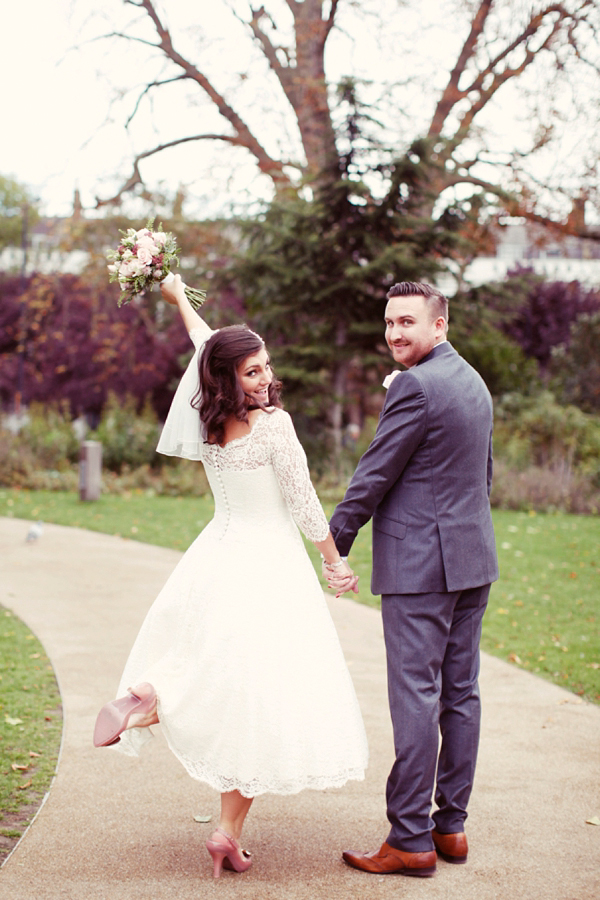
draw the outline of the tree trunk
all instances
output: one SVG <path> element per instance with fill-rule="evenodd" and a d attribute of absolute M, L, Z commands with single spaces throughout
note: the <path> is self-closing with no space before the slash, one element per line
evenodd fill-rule
<path fill-rule="evenodd" d="M 348 360 L 338 357 L 333 367 L 332 380 L 333 394 L 330 415 L 331 429 L 333 441 L 333 459 L 335 472 L 339 479 L 342 474 L 343 428 L 343 419 L 346 394 L 348 370 L 349 366 Z M 335 341 L 336 348 L 342 348 L 346 345 L 347 324 L 340 321 L 337 326 Z"/>

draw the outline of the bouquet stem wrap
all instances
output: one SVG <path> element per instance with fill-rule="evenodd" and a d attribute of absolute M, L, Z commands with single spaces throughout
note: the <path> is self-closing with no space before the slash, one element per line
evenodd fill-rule
<path fill-rule="evenodd" d="M 199 289 L 190 288 L 182 282 L 185 294 L 193 309 L 196 310 L 200 308 L 206 299 L 206 292 Z M 161 280 L 160 284 L 168 284 L 174 282 L 175 276 L 170 271 L 163 280 Z"/>

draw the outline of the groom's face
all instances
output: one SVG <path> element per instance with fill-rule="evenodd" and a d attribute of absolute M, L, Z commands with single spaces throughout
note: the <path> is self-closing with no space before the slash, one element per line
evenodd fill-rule
<path fill-rule="evenodd" d="M 385 337 L 395 361 L 409 368 L 415 365 L 429 353 L 437 343 L 445 337 L 445 322 L 443 318 L 433 319 L 429 308 L 424 297 L 418 296 L 393 297 L 388 300 L 385 313 L 386 332 Z"/>

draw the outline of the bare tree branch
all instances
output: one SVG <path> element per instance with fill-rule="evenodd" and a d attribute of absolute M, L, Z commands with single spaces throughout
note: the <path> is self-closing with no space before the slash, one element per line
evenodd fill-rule
<path fill-rule="evenodd" d="M 172 78 L 159 81 L 154 81 L 146 85 L 146 86 L 138 97 L 132 112 L 126 120 L 125 127 L 127 128 L 135 116 L 139 108 L 139 106 L 143 98 L 152 88 L 179 81 L 186 80 L 188 76 L 186 75 L 181 75 Z"/>
<path fill-rule="evenodd" d="M 338 0 L 331 0 L 331 5 L 329 17 L 326 21 L 326 37 L 328 36 L 332 28 L 333 28 L 338 4 Z"/>
<path fill-rule="evenodd" d="M 484 36 L 484 27 L 494 0 L 483 0 L 473 20 L 469 35 L 462 49 L 447 86 L 436 108 L 429 130 L 429 137 L 435 137 L 440 135 L 450 113 L 456 104 L 474 92 L 478 92 L 479 97 L 461 117 L 458 128 L 453 137 L 447 144 L 446 152 L 447 156 L 463 141 L 470 131 L 474 119 L 507 81 L 520 75 L 533 63 L 540 52 L 549 49 L 555 38 L 568 21 L 570 31 L 577 20 L 576 15 L 567 11 L 561 3 L 550 4 L 532 16 L 524 29 L 478 72 L 469 85 L 460 90 L 458 81 L 465 72 L 468 61 L 473 57 L 478 43 Z M 538 48 L 532 49 L 530 44 L 552 15 L 557 16 L 548 34 Z M 498 68 L 518 47 L 523 47 L 523 58 L 519 65 L 507 66 L 499 72 Z M 485 81 L 491 78 L 491 83 L 484 89 Z"/>
<path fill-rule="evenodd" d="M 579 225 L 573 220 L 562 222 L 536 212 L 531 208 L 526 199 L 521 198 L 515 193 L 505 189 L 498 185 L 470 174 L 456 174 L 448 173 L 444 186 L 446 188 L 467 184 L 480 188 L 501 200 L 508 214 L 517 217 L 521 217 L 541 225 L 557 234 L 589 239 L 595 241 L 600 241 L 600 228 Z"/>
<path fill-rule="evenodd" d="M 155 49 L 160 49 L 160 45 L 135 36 L 120 32 L 115 31 L 101 35 L 95 38 L 91 39 L 90 43 L 115 37 L 133 42 L 141 43 Z"/>
<path fill-rule="evenodd" d="M 96 208 L 117 203 L 121 200 L 123 194 L 131 191 L 138 185 L 144 184 L 139 167 L 139 162 L 172 147 L 199 140 L 220 140 L 238 146 L 245 146 L 239 136 L 214 133 L 205 133 L 177 139 L 158 145 L 150 150 L 145 151 L 137 155 L 133 162 L 133 170 L 131 175 L 115 195 L 107 199 L 96 198 Z"/>
<path fill-rule="evenodd" d="M 253 154 L 261 171 L 271 176 L 275 184 L 289 184 L 289 180 L 283 171 L 283 166 L 281 162 L 272 158 L 266 151 L 243 120 L 200 70 L 175 50 L 169 31 L 161 22 L 152 0 L 142 0 L 139 4 L 128 0 L 133 5 L 145 9 L 154 24 L 159 40 L 158 46 L 171 61 L 182 69 L 186 77 L 198 84 L 215 104 L 219 112 L 231 125 L 238 138 L 240 146 L 244 146 Z"/>
<path fill-rule="evenodd" d="M 474 54 L 477 44 L 482 33 L 494 0 L 483 0 L 473 19 L 470 32 L 461 50 L 456 64 L 451 73 L 449 81 L 437 105 L 428 133 L 429 137 L 433 137 L 439 135 L 450 112 L 456 103 L 465 96 L 464 92 L 459 91 L 458 84 L 468 62 Z"/>
<path fill-rule="evenodd" d="M 282 65 L 277 55 L 277 49 L 283 49 L 287 56 L 290 52 L 285 50 L 285 48 L 274 47 L 269 37 L 260 27 L 260 20 L 266 13 L 263 5 L 257 10 L 252 9 L 252 18 L 248 24 L 261 47 L 271 69 L 277 76 L 290 102 L 293 95 L 293 80 L 291 76 L 290 68 Z"/>

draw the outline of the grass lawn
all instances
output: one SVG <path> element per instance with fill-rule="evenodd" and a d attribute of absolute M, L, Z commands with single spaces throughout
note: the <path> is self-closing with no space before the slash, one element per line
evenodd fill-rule
<path fill-rule="evenodd" d="M 39 641 L 14 614 L 0 606 L 0 862 L 10 851 L 39 807 L 55 772 L 62 731 L 62 716 L 60 696 L 52 667 Z"/>
<path fill-rule="evenodd" d="M 500 565 L 500 580 L 494 585 L 485 619 L 482 645 L 484 650 L 559 684 L 594 702 L 600 701 L 600 518 L 559 514 L 547 515 L 494 510 L 494 518 Z M 76 494 L 1 490 L 0 495 L 0 515 L 42 520 L 100 531 L 184 551 L 212 516 L 212 497 L 180 498 L 147 495 L 141 492 L 104 496 L 94 503 L 81 503 Z M 370 594 L 370 525 L 359 533 L 351 554 L 352 565 L 361 577 L 359 601 L 379 607 L 379 598 Z M 309 554 L 319 569 L 318 555 L 312 544 L 308 544 Z M 330 515 L 334 503 L 325 503 L 326 511 Z"/>

